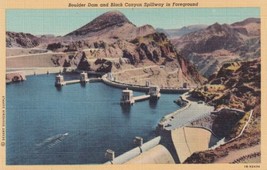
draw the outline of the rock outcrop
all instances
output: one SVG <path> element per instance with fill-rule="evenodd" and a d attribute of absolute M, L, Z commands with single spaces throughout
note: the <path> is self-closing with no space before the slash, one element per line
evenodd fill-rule
<path fill-rule="evenodd" d="M 64 37 L 66 38 L 79 39 L 87 39 L 90 37 L 91 40 L 94 39 L 94 41 L 104 39 L 107 41 L 113 42 L 117 40 L 118 39 L 128 40 L 133 39 L 139 36 L 143 36 L 149 34 L 154 33 L 155 31 L 153 27 L 148 25 L 137 27 L 132 23 L 131 23 L 125 15 L 118 11 L 111 11 L 103 14 L 96 18 L 92 21 L 78 29 L 69 33 Z"/>
<path fill-rule="evenodd" d="M 225 106 L 229 106 L 234 108 L 241 109 L 247 111 L 254 108 L 261 94 L 260 83 L 261 78 L 260 72 L 261 68 L 260 59 L 255 60 L 243 62 L 231 62 L 224 64 L 217 74 L 211 76 L 209 80 L 209 84 L 205 85 L 200 88 L 195 89 L 192 94 L 194 97 L 201 98 L 207 102 L 218 107 Z"/>
<path fill-rule="evenodd" d="M 197 71 L 193 65 L 178 54 L 173 46 L 164 33 L 153 33 L 148 35 L 141 37 L 136 38 L 130 41 L 123 40 L 119 40 L 111 44 L 103 41 L 91 42 L 95 50 L 90 51 L 85 53 L 85 52 L 74 51 L 74 55 L 68 55 L 64 57 L 58 55 L 53 58 L 53 61 L 56 65 L 66 67 L 76 67 L 81 70 L 87 70 L 101 72 L 110 72 L 114 68 L 120 68 L 122 63 L 127 63 L 138 67 L 146 63 L 151 63 L 158 65 L 163 65 L 169 67 L 175 67 L 181 70 L 182 74 L 190 80 L 195 83 L 202 83 L 204 79 Z M 69 45 L 62 45 L 61 43 L 56 43 L 53 45 L 49 45 L 49 50 L 53 49 L 56 51 L 63 51 L 69 48 Z M 120 57 L 120 60 L 126 62 L 112 62 L 103 58 L 111 58 L 109 57 L 116 58 Z M 81 41 L 73 42 L 70 45 L 71 46 L 75 46 L 75 50 L 80 48 Z M 90 62 L 88 59 L 92 57 L 99 59 L 94 62 Z"/>
<path fill-rule="evenodd" d="M 240 114 L 237 112 L 224 111 L 217 115 L 213 122 L 212 127 L 213 132 L 221 137 L 225 137 L 227 139 L 233 139 L 239 135 L 246 123 L 249 123 L 244 130 L 242 135 L 238 138 L 216 148 L 217 149 L 198 152 L 191 155 L 184 163 L 211 163 L 215 161 L 219 158 L 227 156 L 229 152 L 244 148 L 250 147 L 255 145 L 259 145 L 261 140 L 261 112 L 260 108 L 261 102 L 261 88 L 260 84 L 261 76 L 261 64 L 260 59 L 256 59 L 256 60 L 240 62 L 231 62 L 224 64 L 217 74 L 210 77 L 208 84 L 196 89 L 192 92 L 192 96 L 204 100 L 217 108 L 228 107 L 244 110 L 246 114 Z M 250 120 L 249 119 L 252 110 L 253 111 Z"/>
<path fill-rule="evenodd" d="M 40 38 L 37 37 L 31 34 L 27 33 L 22 33 L 10 32 L 6 32 L 6 47 L 15 47 L 30 48 L 38 46 L 40 42 Z"/>
<path fill-rule="evenodd" d="M 81 64 L 75 65 L 69 63 L 71 59 L 67 58 L 64 65 L 73 67 L 78 66 L 77 68 L 83 70 L 88 70 L 105 72 L 120 68 L 122 63 L 127 63 L 137 67 L 150 64 L 157 65 L 161 65 L 178 69 L 181 70 L 180 80 L 186 78 L 189 82 L 195 84 L 202 83 L 205 79 L 199 74 L 194 66 L 177 53 L 175 48 L 164 33 L 156 33 L 154 28 L 150 25 L 146 25 L 139 27 L 137 27 L 133 24 L 121 13 L 117 11 L 112 11 L 103 14 L 82 27 L 66 35 L 64 38 L 67 39 L 71 37 L 72 41 L 66 41 L 63 43 L 54 43 L 48 45 L 49 50 L 57 52 L 78 52 L 86 49 L 85 56 L 87 57 L 81 60 Z M 89 58 L 96 58 L 100 59 L 109 58 L 121 58 L 120 61 L 127 61 L 123 62 L 104 61 L 106 63 L 98 64 L 90 62 Z"/>
<path fill-rule="evenodd" d="M 132 24 L 123 14 L 118 11 L 112 11 L 103 14 L 96 18 L 94 20 L 78 29 L 72 32 L 67 34 L 66 36 L 91 36 L 88 34 L 90 34 L 115 27 L 120 27 L 124 25 L 125 24 Z M 108 29 L 107 31 L 109 31 Z"/>
<path fill-rule="evenodd" d="M 186 34 L 190 34 L 189 33 L 198 31 L 202 29 L 204 29 L 208 27 L 207 25 L 192 25 L 188 26 L 185 26 L 181 28 L 175 29 L 164 29 L 158 28 L 157 30 L 158 32 L 166 34 L 170 39 L 175 39 L 180 37 Z"/>
<path fill-rule="evenodd" d="M 186 57 L 190 61 L 196 65 L 199 71 L 207 77 L 218 71 L 223 63 L 228 61 L 253 59 L 260 57 L 260 19 L 250 18 L 243 21 L 231 24 L 232 25 L 224 24 L 220 24 L 216 23 L 204 29 L 184 35 L 179 38 L 173 39 L 172 41 L 180 54 Z"/>
<path fill-rule="evenodd" d="M 26 76 L 25 76 L 24 72 L 9 72 L 7 73 L 6 74 L 6 83 L 19 82 L 24 81 L 26 80 Z"/>

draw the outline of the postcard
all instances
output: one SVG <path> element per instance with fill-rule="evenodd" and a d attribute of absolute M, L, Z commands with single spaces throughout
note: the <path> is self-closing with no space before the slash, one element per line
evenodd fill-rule
<path fill-rule="evenodd" d="M 260 1 L 206 1 L 202 0 L 170 1 L 78 1 L 63 0 L 59 2 L 38 0 L 9 0 L 1 3 L 1 55 L 1 127 L 1 169 L 126 169 L 218 169 L 267 169 L 265 149 L 266 139 L 265 116 L 261 114 L 265 107 L 266 98 L 265 89 L 266 62 L 263 56 L 266 54 L 266 2 Z"/>

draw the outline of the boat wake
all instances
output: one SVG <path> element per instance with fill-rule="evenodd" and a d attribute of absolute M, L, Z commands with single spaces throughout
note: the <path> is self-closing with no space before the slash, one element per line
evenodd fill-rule
<path fill-rule="evenodd" d="M 53 147 L 64 140 L 69 134 L 67 133 L 63 133 L 65 134 L 58 134 L 48 138 L 44 140 L 40 143 L 36 144 L 36 147 L 39 148 L 49 148 L 49 149 Z"/>

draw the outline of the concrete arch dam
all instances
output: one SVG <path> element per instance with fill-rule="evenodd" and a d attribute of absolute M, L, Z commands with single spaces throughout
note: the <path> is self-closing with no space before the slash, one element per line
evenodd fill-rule
<path fill-rule="evenodd" d="M 109 161 L 104 164 L 174 164 L 175 162 L 171 154 L 166 147 L 161 144 L 161 136 L 159 136 L 143 144 L 142 146 L 134 148 L 133 149 L 126 152 L 110 161 Z"/>
<path fill-rule="evenodd" d="M 182 163 L 190 156 L 195 152 L 207 150 L 216 143 L 218 139 L 209 131 L 208 130 L 203 128 L 187 127 L 182 127 L 171 131 L 171 136 L 174 146 L 179 158 L 180 162 Z"/>
<path fill-rule="evenodd" d="M 164 136 L 163 138 L 159 136 L 145 143 L 141 147 L 137 147 L 115 158 L 111 161 L 106 162 L 105 164 L 173 164 L 177 163 L 175 157 L 178 157 L 180 163 L 182 163 L 190 156 L 195 152 L 209 149 L 217 140 L 211 132 L 207 130 L 202 128 L 186 127 L 181 127 L 183 128 L 178 128 L 174 130 L 170 131 L 170 137 Z M 170 138 L 171 142 L 171 147 L 166 146 L 162 141 L 164 137 Z M 177 155 L 174 155 L 169 151 L 174 150 Z"/>

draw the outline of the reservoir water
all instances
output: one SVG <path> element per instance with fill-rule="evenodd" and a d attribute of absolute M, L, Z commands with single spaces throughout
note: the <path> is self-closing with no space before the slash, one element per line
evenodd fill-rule
<path fill-rule="evenodd" d="M 121 96 L 121 89 L 117 89 L 106 85 L 100 82 L 87 84 L 83 86 L 76 84 L 64 86 L 60 89 L 55 88 L 54 84 L 55 74 L 49 75 L 29 76 L 25 82 L 10 84 L 6 86 L 7 104 L 6 122 L 7 126 L 7 149 L 6 153 L 7 159 L 7 164 L 13 165 L 52 164 L 100 164 L 107 161 L 104 157 L 105 152 L 108 148 L 114 150 L 117 156 L 135 147 L 133 140 L 135 136 L 139 136 L 143 137 L 145 142 L 156 136 L 155 129 L 160 119 L 165 115 L 180 108 L 172 101 L 179 97 L 178 94 L 162 94 L 157 103 L 152 103 L 148 101 L 144 101 L 136 103 L 130 108 L 122 108 L 119 103 Z M 65 75 L 65 79 L 74 79 L 78 75 Z M 141 95 L 141 92 L 134 92 L 134 95 Z"/>

